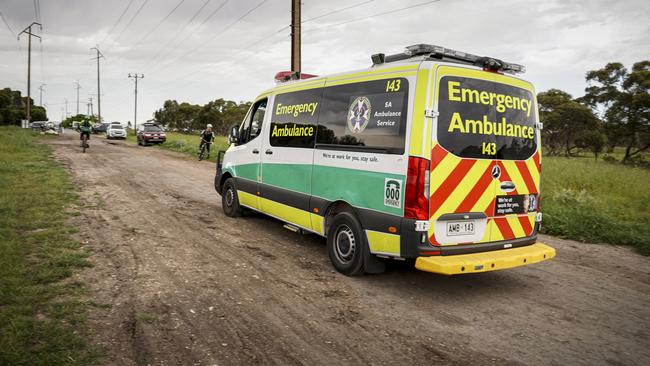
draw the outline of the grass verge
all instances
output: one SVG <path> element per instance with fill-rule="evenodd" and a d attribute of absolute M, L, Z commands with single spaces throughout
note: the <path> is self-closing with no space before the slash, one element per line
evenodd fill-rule
<path fill-rule="evenodd" d="M 581 241 L 629 245 L 637 248 L 641 254 L 650 255 L 650 170 L 605 162 L 591 158 L 544 157 L 542 164 L 542 211 L 544 215 L 542 231 L 549 234 Z"/>
<path fill-rule="evenodd" d="M 83 365 L 91 363 L 97 358 L 97 354 L 78 332 L 78 325 L 84 322 L 86 305 L 79 300 L 84 290 L 83 285 L 68 278 L 77 270 L 88 265 L 87 255 L 71 237 L 75 229 L 65 224 L 68 217 L 66 210 L 76 199 L 74 188 L 66 171 L 50 158 L 50 150 L 46 145 L 34 144 L 34 140 L 42 138 L 28 131 L 12 127 L 0 127 L 0 365 Z"/>
<path fill-rule="evenodd" d="M 200 138 L 198 135 L 191 135 L 174 132 L 166 132 L 167 139 L 165 143 L 159 145 L 155 145 L 156 147 L 173 151 L 180 152 L 193 157 L 196 158 L 199 150 Z M 215 141 L 211 148 L 210 157 L 213 161 L 216 157 L 216 152 L 220 149 L 225 150 L 229 147 L 226 136 L 216 136 Z M 135 136 L 130 129 L 126 140 L 132 143 L 137 143 Z"/>

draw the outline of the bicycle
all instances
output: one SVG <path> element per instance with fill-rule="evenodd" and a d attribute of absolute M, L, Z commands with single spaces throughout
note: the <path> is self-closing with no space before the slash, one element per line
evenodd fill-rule
<path fill-rule="evenodd" d="M 87 144 L 88 136 L 85 134 L 83 134 L 82 137 L 82 153 L 85 153 L 87 148 L 90 146 Z"/>
<path fill-rule="evenodd" d="M 199 153 L 198 154 L 198 160 L 201 161 L 206 158 L 206 156 L 208 153 L 208 144 L 213 144 L 213 142 L 206 142 L 202 141 Z"/>

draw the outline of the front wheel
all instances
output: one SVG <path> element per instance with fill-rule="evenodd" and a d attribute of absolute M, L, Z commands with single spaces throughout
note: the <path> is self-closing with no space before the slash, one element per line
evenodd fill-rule
<path fill-rule="evenodd" d="M 341 212 L 335 216 L 329 226 L 327 240 L 327 248 L 328 254 L 333 265 L 339 272 L 350 276 L 364 274 L 364 267 L 365 257 L 370 255 L 363 232 L 361 225 L 354 215 L 348 212 Z"/>
<path fill-rule="evenodd" d="M 198 156 L 198 160 L 201 161 L 206 158 L 207 149 L 205 145 L 205 143 L 201 148 L 199 153 Z"/>
<path fill-rule="evenodd" d="M 236 190 L 234 180 L 233 178 L 228 178 L 224 184 L 221 195 L 222 195 L 222 208 L 226 216 L 233 217 L 237 217 L 241 216 L 242 211 L 238 201 L 237 191 Z"/>

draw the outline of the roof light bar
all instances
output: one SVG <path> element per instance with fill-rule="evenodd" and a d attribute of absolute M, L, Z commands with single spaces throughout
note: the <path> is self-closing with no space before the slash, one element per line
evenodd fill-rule
<path fill-rule="evenodd" d="M 391 62 L 406 59 L 413 57 L 422 56 L 455 62 L 468 63 L 492 71 L 498 71 L 512 73 L 524 73 L 526 68 L 522 65 L 512 63 L 508 63 L 498 59 L 490 57 L 484 57 L 435 45 L 423 44 L 415 44 L 417 45 L 407 46 L 403 54 L 389 55 L 377 54 L 372 56 L 373 65 L 377 65 L 386 62 Z"/>

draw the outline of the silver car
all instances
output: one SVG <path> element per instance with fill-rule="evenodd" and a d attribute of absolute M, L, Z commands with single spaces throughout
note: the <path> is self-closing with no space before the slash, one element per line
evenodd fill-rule
<path fill-rule="evenodd" d="M 117 123 L 113 123 L 108 126 L 106 133 L 107 139 L 126 139 L 127 137 L 127 133 L 125 129 L 121 124 Z"/>

